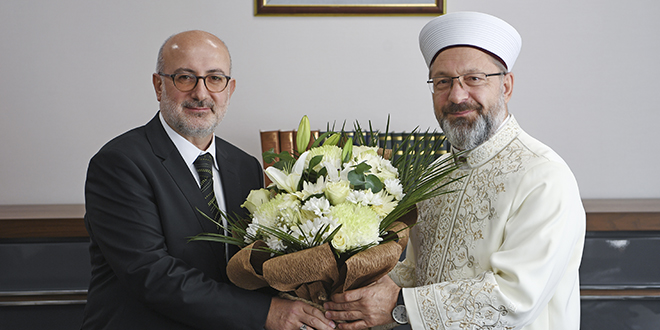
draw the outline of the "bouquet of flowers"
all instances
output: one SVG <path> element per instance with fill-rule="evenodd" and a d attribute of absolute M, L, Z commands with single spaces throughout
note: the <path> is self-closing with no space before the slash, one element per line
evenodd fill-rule
<path fill-rule="evenodd" d="M 239 287 L 252 290 L 268 287 L 320 305 L 327 300 L 331 294 L 367 285 L 388 273 L 396 264 L 407 242 L 407 232 L 416 220 L 416 203 L 448 192 L 443 188 L 454 181 L 446 178 L 456 167 L 455 162 L 445 159 L 437 160 L 433 153 L 443 142 L 426 139 L 413 140 L 410 134 L 399 149 L 385 150 L 377 146 L 379 132 L 362 132 L 360 125 L 355 123 L 356 142 L 344 132 L 327 132 L 312 142 L 309 121 L 305 115 L 299 125 L 294 154 L 284 152 L 277 154 L 272 151 L 264 153 L 264 162 L 278 161 L 264 171 L 273 183 L 266 189 L 253 190 L 243 205 L 250 213 L 250 219 L 237 219 L 223 214 L 227 220 L 229 235 L 204 233 L 190 239 L 212 241 L 237 245 L 243 248 L 229 261 L 227 272 L 229 279 Z M 389 156 L 397 152 L 403 155 L 393 162 Z"/>

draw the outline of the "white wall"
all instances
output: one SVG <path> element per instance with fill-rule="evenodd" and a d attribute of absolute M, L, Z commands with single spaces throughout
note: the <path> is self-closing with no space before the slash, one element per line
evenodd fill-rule
<path fill-rule="evenodd" d="M 427 73 L 417 42 L 418 31 L 432 17 L 254 17 L 253 1 L 205 0 L 174 1 L 5 0 L 0 3 L 0 204 L 82 203 L 87 160 L 109 139 L 127 130 L 146 123 L 158 109 L 151 82 L 157 51 L 165 37 L 187 29 L 205 29 L 223 38 L 232 52 L 237 89 L 224 122 L 217 133 L 256 156 L 260 154 L 258 130 L 293 129 L 302 115 L 308 114 L 316 128 L 323 128 L 328 121 L 371 121 L 382 130 L 388 113 L 392 115 L 394 131 L 437 127 L 425 81 Z M 656 140 L 660 111 L 657 99 L 660 88 L 660 67 L 657 60 L 660 49 L 660 1 L 576 1 L 448 0 L 447 11 L 476 10 L 497 15 L 517 27 L 523 38 L 523 50 L 514 69 L 516 86 L 509 108 L 526 131 L 553 147 L 571 166 L 579 182 L 583 198 L 660 198 L 659 149 Z"/>

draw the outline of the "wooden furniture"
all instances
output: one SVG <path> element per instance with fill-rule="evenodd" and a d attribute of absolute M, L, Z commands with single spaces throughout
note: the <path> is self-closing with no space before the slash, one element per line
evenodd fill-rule
<path fill-rule="evenodd" d="M 83 217 L 84 215 L 84 205 L 80 204 L 62 204 L 58 205 L 0 205 L 0 239 L 27 238 L 84 237 L 89 237 L 84 225 Z"/>
<path fill-rule="evenodd" d="M 0 329 L 75 329 L 80 327 L 87 296 L 87 289 L 91 272 L 88 252 L 89 238 L 83 222 L 84 206 L 79 204 L 73 205 L 0 205 L 0 294 Z"/>
<path fill-rule="evenodd" d="M 660 199 L 632 200 L 613 200 L 583 200 L 587 216 L 587 229 L 584 252 L 580 270 L 581 292 L 581 329 L 655 329 L 660 323 L 660 264 L 657 260 L 660 253 Z"/>

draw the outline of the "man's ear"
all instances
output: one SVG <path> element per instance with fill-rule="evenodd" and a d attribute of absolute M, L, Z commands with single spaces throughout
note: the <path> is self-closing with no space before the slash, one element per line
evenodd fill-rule
<path fill-rule="evenodd" d="M 161 100 L 163 84 L 163 81 L 160 76 L 156 73 L 155 72 L 152 76 L 152 80 L 154 88 L 156 93 L 157 99 L 160 103 Z"/>
<path fill-rule="evenodd" d="M 232 98 L 231 97 L 234 92 L 236 85 L 236 81 L 235 79 L 231 79 L 229 83 L 228 90 L 229 88 L 229 93 L 228 98 Z"/>
<path fill-rule="evenodd" d="M 513 73 L 508 73 L 503 77 L 504 81 L 504 91 L 505 101 L 507 104 L 512 95 L 513 88 L 514 82 L 514 77 Z"/>

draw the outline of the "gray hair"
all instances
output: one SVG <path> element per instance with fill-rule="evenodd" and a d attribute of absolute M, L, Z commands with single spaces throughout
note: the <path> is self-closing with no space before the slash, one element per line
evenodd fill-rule
<path fill-rule="evenodd" d="M 169 36 L 163 43 L 159 49 L 156 66 L 156 72 L 159 73 L 163 73 L 164 67 L 164 61 L 163 54 L 165 45 L 177 34 L 172 34 L 174 35 Z"/>

